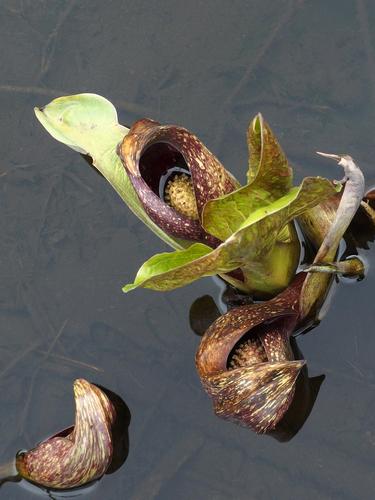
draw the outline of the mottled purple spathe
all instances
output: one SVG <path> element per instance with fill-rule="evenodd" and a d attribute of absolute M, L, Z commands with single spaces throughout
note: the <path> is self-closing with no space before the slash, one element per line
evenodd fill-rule
<path fill-rule="evenodd" d="M 113 451 L 112 434 L 111 430 L 116 417 L 115 408 L 101 389 L 83 379 L 79 379 L 74 382 L 74 392 L 76 408 L 75 425 L 68 432 L 64 432 L 47 439 L 31 450 L 18 454 L 16 461 L 17 470 L 22 477 L 44 487 L 58 489 L 67 489 L 81 486 L 101 477 L 105 473 L 111 462 Z"/>
<path fill-rule="evenodd" d="M 229 193 L 239 187 L 238 183 L 219 161 L 199 140 L 195 135 L 183 128 L 170 125 L 163 126 L 153 120 L 143 119 L 134 123 L 130 130 L 119 147 L 119 155 L 142 205 L 149 216 L 162 230 L 174 237 L 189 240 L 203 242 L 215 248 L 221 242 L 205 232 L 199 220 L 193 220 L 175 210 L 162 200 L 151 186 L 152 182 L 146 182 L 145 178 L 152 179 L 153 172 L 142 173 L 140 167 L 143 155 L 150 147 L 158 143 L 168 144 L 181 154 L 191 175 L 192 183 L 196 200 L 199 218 L 206 202 Z"/>
<path fill-rule="evenodd" d="M 214 410 L 218 416 L 248 427 L 259 433 L 263 433 L 273 429 L 285 414 L 293 398 L 296 379 L 306 361 L 295 359 L 290 346 L 289 339 L 295 328 L 299 319 L 299 299 L 306 273 L 299 273 L 289 287 L 275 298 L 266 302 L 237 307 L 217 319 L 209 328 L 203 337 L 196 356 L 196 366 L 204 388 L 213 400 Z"/>

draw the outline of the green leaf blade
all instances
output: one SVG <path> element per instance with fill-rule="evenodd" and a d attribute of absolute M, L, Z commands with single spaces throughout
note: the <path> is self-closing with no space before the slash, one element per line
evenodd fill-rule
<path fill-rule="evenodd" d="M 263 118 L 260 112 L 252 121 L 249 126 L 247 136 L 249 151 L 250 153 L 248 174 L 247 172 L 248 184 L 257 181 L 258 186 L 270 193 L 273 198 L 278 197 L 286 193 L 292 187 L 293 177 L 293 172 L 289 165 L 285 154 L 267 122 Z"/>
<path fill-rule="evenodd" d="M 125 287 L 123 291 L 129 291 L 139 286 L 160 290 L 170 290 L 192 282 L 204 276 L 226 273 L 238 268 L 243 270 L 245 277 L 245 285 L 248 291 L 256 289 L 270 293 L 287 285 L 294 273 L 298 260 L 298 255 L 295 251 L 293 238 L 289 243 L 281 243 L 277 241 L 278 234 L 290 221 L 304 211 L 321 202 L 324 197 L 330 196 L 336 191 L 331 182 L 326 179 L 318 178 L 305 178 L 301 185 L 290 190 L 288 194 L 268 205 L 257 210 L 246 219 L 238 230 L 214 250 L 202 244 L 195 244 L 186 250 L 152 257 L 143 265 L 138 273 L 134 283 Z M 289 270 L 289 275 L 283 275 L 280 283 L 280 275 L 274 278 L 270 273 L 270 264 L 276 273 L 278 266 L 283 266 Z M 270 263 L 273 251 L 277 261 Z M 289 257 L 294 261 L 290 265 L 288 261 Z"/>
<path fill-rule="evenodd" d="M 276 241 L 279 233 L 285 225 L 301 214 L 305 211 L 317 205 L 325 198 L 333 195 L 337 191 L 329 180 L 318 177 L 308 177 L 303 180 L 300 186 L 292 188 L 287 194 L 265 207 L 262 207 L 253 212 L 241 226 L 234 236 L 241 239 L 241 248 L 245 246 L 245 242 L 249 247 L 245 249 L 247 256 L 251 258 L 260 258 Z"/>
<path fill-rule="evenodd" d="M 250 184 L 239 189 L 228 195 L 207 202 L 202 213 L 202 224 L 205 230 L 220 240 L 224 241 L 237 231 L 242 224 L 246 221 L 250 214 L 262 207 L 264 207 L 272 203 L 272 198 L 268 192 Z"/>
<path fill-rule="evenodd" d="M 236 231 L 251 213 L 262 207 L 266 206 L 288 193 L 292 186 L 293 172 L 282 149 L 269 126 L 264 120 L 261 114 L 258 114 L 249 125 L 248 134 L 248 142 L 250 155 L 247 185 L 223 197 L 210 201 L 205 205 L 202 217 L 202 224 L 206 231 L 223 241 Z"/>
<path fill-rule="evenodd" d="M 142 265 L 137 274 L 133 284 L 129 284 L 123 287 L 123 291 L 126 293 L 140 286 L 160 291 L 167 291 L 192 282 L 194 279 L 194 270 L 198 271 L 201 259 L 212 253 L 212 249 L 206 245 L 201 243 L 197 243 L 184 250 L 179 250 L 172 253 L 163 253 L 155 255 Z"/>
<path fill-rule="evenodd" d="M 144 210 L 120 160 L 117 154 L 117 146 L 128 132 L 127 128 L 119 124 L 116 110 L 112 103 L 100 95 L 86 93 L 57 98 L 43 108 L 35 108 L 36 117 L 52 137 L 78 152 L 89 155 L 92 159 L 94 165 L 114 188 L 133 213 L 164 241 L 174 248 L 182 248 L 189 245 L 189 243 L 172 237 L 160 229 L 148 216 Z"/>

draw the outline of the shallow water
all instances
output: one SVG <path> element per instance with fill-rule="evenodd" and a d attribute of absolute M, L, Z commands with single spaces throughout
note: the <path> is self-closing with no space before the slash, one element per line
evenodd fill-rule
<path fill-rule="evenodd" d="M 375 344 L 372 302 L 375 272 L 372 266 L 364 282 L 339 284 L 328 313 L 318 328 L 298 340 L 312 375 L 326 375 L 310 418 L 292 441 L 283 444 L 270 437 L 261 437 L 215 417 L 195 371 L 194 355 L 200 339 L 189 329 L 189 307 L 196 298 L 209 293 L 216 298 L 220 290 L 212 279 L 206 279 L 166 295 L 138 289 L 125 297 L 120 287 L 131 280 L 142 261 L 166 247 L 133 216 L 110 187 L 77 154 L 51 139 L 33 117 L 32 106 L 45 104 L 58 95 L 89 91 L 104 95 L 117 105 L 121 123 L 128 124 L 145 115 L 166 123 L 178 123 L 194 131 L 236 176 L 244 181 L 247 159 L 245 135 L 247 123 L 260 110 L 275 131 L 294 167 L 297 180 L 307 174 L 342 178 L 338 168 L 314 155 L 314 150 L 351 154 L 364 171 L 368 185 L 375 185 L 373 124 L 375 120 L 375 41 L 374 37 L 375 5 L 369 1 L 283 0 L 179 2 L 114 1 L 4 0 L 0 6 L 0 128 L 1 132 L 0 189 L 0 393 L 0 463 L 73 422 L 72 381 L 81 376 L 115 391 L 125 400 L 131 412 L 129 457 L 120 470 L 105 478 L 85 497 L 96 499 L 293 499 L 373 499 L 375 452 Z M 15 500 L 32 497 L 31 493 L 9 482 L 0 488 L 0 497 Z M 374 251 L 364 251 L 365 258 L 371 263 Z"/>

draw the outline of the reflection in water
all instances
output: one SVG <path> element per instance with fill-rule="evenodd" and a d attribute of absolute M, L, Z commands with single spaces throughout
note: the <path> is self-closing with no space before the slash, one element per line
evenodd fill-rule
<path fill-rule="evenodd" d="M 196 299 L 192 304 L 190 308 L 189 314 L 189 318 L 190 326 L 193 332 L 197 335 L 201 337 L 212 323 L 219 317 L 221 313 L 214 300 L 210 295 L 205 295 Z"/>
<path fill-rule="evenodd" d="M 40 468 L 42 478 L 48 469 L 49 464 L 48 453 L 44 450 L 38 456 L 38 451 L 43 447 L 61 443 L 70 450 L 80 440 L 80 455 L 74 465 L 75 470 L 83 470 L 85 478 L 90 477 L 90 470 L 87 471 L 87 464 L 83 463 L 85 459 L 94 459 L 93 467 L 100 467 L 100 456 L 95 450 L 95 436 L 91 437 L 86 434 L 91 432 L 101 412 L 99 408 L 91 407 L 93 421 L 87 413 L 84 417 L 87 428 L 81 428 L 78 439 L 70 438 L 80 425 L 79 406 L 77 402 L 77 382 L 85 382 L 81 379 L 75 382 L 76 416 L 76 425 L 65 429 L 45 440 L 30 452 L 19 452 L 13 462 L 0 468 L 0 486 L 7 481 L 19 482 L 21 486 L 33 493 L 51 498 L 72 498 L 90 493 L 101 478 L 98 474 L 94 473 L 88 483 L 82 485 L 62 488 L 40 486 L 34 477 L 36 473 Z M 110 428 L 111 452 L 109 465 L 105 465 L 105 474 L 112 474 L 122 466 L 128 456 L 129 448 L 129 440 L 128 429 L 131 417 L 129 409 L 124 401 L 116 394 L 101 386 L 86 383 L 89 387 L 94 388 L 101 401 L 104 396 L 104 402 L 109 401 L 109 405 L 104 413 L 111 423 Z M 69 474 L 69 463 L 67 471 L 62 467 L 55 467 L 53 460 L 67 457 L 66 450 L 58 447 L 57 452 L 61 449 L 61 456 L 55 451 L 51 462 L 52 466 L 49 472 L 59 476 L 55 478 L 65 478 L 64 473 Z M 24 476 L 23 471 L 18 464 L 20 457 L 22 461 L 26 457 L 33 461 L 31 469 L 34 475 L 33 477 Z M 106 448 L 108 443 L 101 440 L 97 442 L 100 448 Z M 92 450 L 82 449 L 84 443 L 91 444 Z M 98 422 L 99 428 L 103 429 L 102 424 Z M 81 480 L 77 477 L 76 485 Z M 36 463 L 39 457 L 40 462 Z"/>
<path fill-rule="evenodd" d="M 84 486 L 77 488 L 73 488 L 66 490 L 56 490 L 43 488 L 36 485 L 25 480 L 21 480 L 20 486 L 28 492 L 41 497 L 53 499 L 66 498 L 74 498 L 79 497 L 90 494 L 96 489 L 98 481 L 92 482 Z"/>
<path fill-rule="evenodd" d="M 122 398 L 113 392 L 97 384 L 98 387 L 103 390 L 115 408 L 116 414 L 116 419 L 112 427 L 113 452 L 112 456 L 112 460 L 106 472 L 107 475 L 116 472 L 124 463 L 128 457 L 129 449 L 129 437 L 128 428 L 130 424 L 131 417 L 130 410 Z"/>
<path fill-rule="evenodd" d="M 325 374 L 313 377 L 308 377 L 308 368 L 306 364 L 301 371 L 295 385 L 295 393 L 292 401 L 286 413 L 273 430 L 269 431 L 268 434 L 281 442 L 288 442 L 299 432 L 308 418 L 312 410 L 318 395 L 321 386 L 325 378 Z M 291 342 L 292 348 L 296 359 L 305 359 L 302 353 L 299 349 L 295 338 L 291 337 Z"/>
<path fill-rule="evenodd" d="M 208 295 L 203 296 L 198 298 L 191 304 L 189 315 L 190 328 L 199 336 L 202 336 L 208 328 L 221 314 L 220 310 L 212 297 Z M 243 305 L 247 305 L 253 303 L 251 296 L 242 293 L 230 285 L 225 283 L 222 279 L 215 277 L 215 279 L 220 280 L 220 284 L 223 288 L 219 299 L 220 303 L 224 305 L 227 310 Z"/>
<path fill-rule="evenodd" d="M 375 200 L 368 199 L 368 206 L 366 202 L 368 193 L 366 194 L 360 210 L 356 214 L 352 222 L 350 227 L 345 236 L 345 240 L 347 245 L 347 248 L 345 252 L 345 256 L 357 254 L 359 250 L 369 250 L 369 243 L 374 242 L 375 236 L 375 216 L 372 220 L 371 218 L 375 212 L 372 213 L 367 211 L 369 207 L 372 211 L 372 207 L 375 207 Z M 372 221 L 374 223 L 368 223 Z"/>

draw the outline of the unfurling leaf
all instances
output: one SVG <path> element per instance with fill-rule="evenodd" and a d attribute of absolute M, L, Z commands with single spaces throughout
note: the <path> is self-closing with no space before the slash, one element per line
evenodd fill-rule
<path fill-rule="evenodd" d="M 249 125 L 248 132 L 249 159 L 248 184 L 231 193 L 206 203 L 202 217 L 202 224 L 207 231 L 223 241 L 236 231 L 252 212 L 271 203 L 286 194 L 292 187 L 292 170 L 289 166 L 285 155 L 273 134 L 269 126 L 264 120 L 261 114 L 258 114 Z M 287 233 L 292 232 L 293 228 L 288 228 Z"/>
<path fill-rule="evenodd" d="M 249 125 L 247 136 L 249 151 L 249 169 L 247 175 L 249 185 L 256 180 L 258 185 L 268 192 L 273 198 L 277 198 L 288 191 L 292 186 L 293 172 L 281 147 L 268 124 L 259 112 Z"/>

